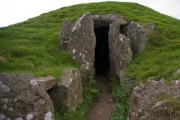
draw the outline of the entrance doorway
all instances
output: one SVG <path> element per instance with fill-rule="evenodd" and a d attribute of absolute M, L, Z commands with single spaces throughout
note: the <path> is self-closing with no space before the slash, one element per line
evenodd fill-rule
<path fill-rule="evenodd" d="M 107 74 L 109 71 L 110 67 L 109 52 L 108 36 L 109 27 L 98 27 L 100 28 L 95 28 L 94 31 L 96 36 L 96 40 L 95 55 L 95 67 L 94 65 L 96 72 L 96 74 L 100 74 L 107 75 Z"/>

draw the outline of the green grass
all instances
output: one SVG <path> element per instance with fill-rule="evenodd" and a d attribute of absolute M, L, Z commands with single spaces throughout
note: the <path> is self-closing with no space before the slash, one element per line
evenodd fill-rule
<path fill-rule="evenodd" d="M 155 24 L 155 30 L 149 34 L 151 34 L 150 40 L 146 50 L 138 55 L 134 55 L 132 61 L 128 67 L 125 72 L 129 77 L 138 79 L 140 82 L 144 82 L 149 77 L 153 77 L 157 80 L 163 77 L 170 81 L 174 78 L 171 77 L 172 72 L 179 68 L 180 68 L 180 64 L 178 62 L 180 58 L 180 54 L 178 54 L 180 51 L 180 20 L 161 14 L 149 8 L 143 6 L 136 3 L 120 2 L 103 2 L 99 3 L 94 3 L 74 5 L 73 6 L 61 8 L 57 10 L 46 13 L 34 18 L 32 18 L 24 22 L 9 26 L 10 27 L 0 28 L 0 55 L 7 59 L 5 63 L 0 62 L 0 72 L 15 73 L 30 73 L 37 77 L 42 76 L 46 76 L 51 75 L 58 79 L 63 70 L 67 68 L 75 67 L 79 68 L 81 66 L 73 61 L 66 51 L 60 51 L 59 46 L 58 37 L 60 28 L 63 22 L 68 18 L 75 22 L 84 12 L 90 12 L 93 14 L 106 14 L 110 13 L 119 14 L 123 15 L 128 22 L 135 21 L 143 25 L 145 23 L 151 23 Z"/>
<path fill-rule="evenodd" d="M 158 96 L 155 96 L 154 99 L 154 103 L 156 103 L 160 101 L 168 101 L 172 103 L 172 107 L 174 111 L 179 111 L 180 109 L 180 104 L 179 106 L 180 101 L 179 103 L 180 99 L 179 97 L 175 97 L 169 96 L 165 93 Z"/>
<path fill-rule="evenodd" d="M 134 84 L 134 80 L 130 79 L 125 79 L 123 85 L 124 83 L 124 87 L 120 86 L 120 81 L 110 73 L 111 78 L 109 86 L 112 94 L 112 96 L 115 100 L 116 104 L 115 102 L 115 107 L 114 111 L 111 115 L 109 119 L 110 120 L 127 120 L 128 116 L 129 105 L 128 102 L 130 97 L 133 90 Z"/>
<path fill-rule="evenodd" d="M 125 71 L 125 74 L 132 79 L 136 79 L 140 82 L 145 82 L 148 77 L 155 77 L 155 80 L 158 80 L 164 77 L 168 82 L 180 78 L 180 75 L 172 77 L 172 73 L 177 70 L 180 66 L 180 20 L 161 14 L 149 8 L 143 6 L 136 3 L 120 2 L 102 2 L 100 3 L 94 3 L 74 5 L 73 6 L 61 8 L 57 10 L 46 13 L 34 18 L 32 18 L 24 22 L 9 26 L 10 27 L 0 28 L 0 56 L 6 58 L 6 62 L 0 62 L 0 73 L 4 72 L 9 73 L 28 73 L 32 74 L 36 77 L 45 76 L 54 76 L 58 80 L 60 80 L 60 75 L 64 69 L 74 67 L 79 68 L 80 64 L 76 63 L 68 53 L 67 55 L 67 51 L 61 51 L 59 48 L 59 43 L 58 39 L 59 33 L 60 28 L 64 21 L 68 18 L 74 22 L 83 14 L 86 12 L 89 12 L 93 14 L 107 14 L 111 13 L 123 15 L 128 22 L 135 21 L 143 25 L 146 23 L 151 23 L 155 24 L 155 28 L 153 32 L 149 32 L 150 36 L 150 40 L 145 50 L 137 55 L 133 55 L 133 59 Z"/>

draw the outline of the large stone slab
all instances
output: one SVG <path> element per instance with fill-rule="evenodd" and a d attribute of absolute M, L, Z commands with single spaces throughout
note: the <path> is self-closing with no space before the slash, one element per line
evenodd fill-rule
<path fill-rule="evenodd" d="M 93 20 L 94 22 L 94 26 L 95 28 L 102 27 L 109 27 L 110 24 L 116 22 L 118 22 L 120 26 L 121 25 L 126 25 L 127 23 L 127 22 L 124 18 L 123 16 L 115 14 L 106 14 L 104 15 L 92 15 Z"/>
<path fill-rule="evenodd" d="M 42 77 L 36 78 L 37 82 L 39 83 L 43 82 L 45 85 L 45 90 L 47 91 L 53 88 L 56 84 L 56 79 L 54 77 L 50 76 L 48 77 Z"/>
<path fill-rule="evenodd" d="M 44 83 L 40 84 L 39 85 L 37 81 L 32 75 L 28 74 L 16 74 L 10 75 L 3 73 L 4 74 L 0 74 L 0 120 L 54 120 L 54 111 L 53 104 L 49 96 L 45 90 L 45 85 Z"/>
<path fill-rule="evenodd" d="M 137 54 L 145 49 L 147 43 L 149 39 L 148 34 L 144 28 L 142 26 L 135 22 L 132 22 L 128 25 L 127 30 L 127 36 L 130 40 L 132 48 L 133 53 Z"/>
<path fill-rule="evenodd" d="M 64 71 L 63 72 L 61 76 L 61 81 L 57 83 L 57 87 L 56 85 L 52 90 L 53 91 L 49 91 L 49 93 L 54 104 L 55 105 L 60 105 L 66 108 L 68 111 L 75 110 L 77 107 L 83 100 L 82 92 L 83 92 L 81 81 L 81 78 L 79 70 L 75 68 L 71 68 L 73 69 L 68 69 Z"/>
<path fill-rule="evenodd" d="M 119 76 L 121 70 L 123 70 L 130 62 L 132 58 L 132 52 L 129 38 L 128 38 L 125 36 L 121 34 L 119 30 L 120 30 L 119 26 L 120 26 L 118 22 L 113 22 L 115 23 L 110 24 L 109 37 L 109 49 L 110 63 L 111 67 L 115 72 L 116 75 Z"/>
<path fill-rule="evenodd" d="M 73 57 L 76 61 L 83 64 L 86 63 L 90 63 L 94 64 L 94 53 L 96 41 L 96 39 L 94 31 L 94 26 L 92 18 L 90 13 L 86 13 L 81 17 L 76 22 L 72 28 L 71 35 L 68 47 L 68 51 Z"/>

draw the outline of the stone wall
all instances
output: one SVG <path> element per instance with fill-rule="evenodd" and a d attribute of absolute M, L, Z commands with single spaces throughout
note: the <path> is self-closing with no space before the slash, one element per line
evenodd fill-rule
<path fill-rule="evenodd" d="M 56 82 L 55 78 L 51 76 L 47 77 L 34 78 L 32 75 L 28 74 L 15 74 L 11 75 L 7 74 L 4 73 L 0 74 L 0 120 L 54 120 L 54 110 L 53 103 L 54 105 L 58 105 L 61 107 L 63 106 L 67 108 L 67 110 L 75 110 L 79 104 L 83 101 L 82 90 L 81 78 L 79 70 L 75 68 L 71 69 L 69 69 L 65 70 L 61 76 L 61 82 L 56 83 Z"/>
<path fill-rule="evenodd" d="M 44 83 L 38 84 L 37 80 L 31 75 L 30 74 L 26 74 L 10 75 L 3 73 L 4 74 L 0 74 L 0 120 L 24 120 L 22 119 L 30 120 L 34 119 L 39 120 L 54 120 L 54 111 L 53 104 L 49 96 L 45 90 L 45 85 Z"/>

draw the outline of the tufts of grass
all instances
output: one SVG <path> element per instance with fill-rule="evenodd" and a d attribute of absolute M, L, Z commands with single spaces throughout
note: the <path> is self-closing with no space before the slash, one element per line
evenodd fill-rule
<path fill-rule="evenodd" d="M 155 103 L 161 101 L 168 101 L 172 103 L 173 110 L 175 111 L 179 111 L 180 109 L 180 104 L 179 106 L 180 101 L 179 103 L 180 98 L 179 97 L 175 97 L 169 96 L 168 95 L 164 93 L 164 94 L 159 95 L 154 97 L 154 101 Z"/>
<path fill-rule="evenodd" d="M 128 101 L 131 95 L 133 88 L 133 84 L 131 79 L 127 79 L 124 81 L 126 81 L 124 85 L 126 86 L 122 87 L 119 87 L 120 83 L 118 79 L 114 77 L 111 78 L 110 86 L 112 93 L 112 95 L 116 102 L 115 106 L 115 110 L 114 111 L 111 115 L 109 119 L 110 120 L 127 120 L 128 116 L 128 112 L 129 108 Z"/>
<path fill-rule="evenodd" d="M 152 46 L 148 45 L 145 51 L 137 55 L 134 55 L 131 63 L 126 70 L 126 73 L 129 77 L 138 79 L 140 83 L 141 82 L 145 82 L 149 77 L 155 77 L 155 80 L 160 80 L 158 79 L 164 78 L 169 82 L 173 80 L 173 78 L 172 73 L 176 71 L 180 66 L 179 62 L 180 56 L 179 51 L 180 53 L 179 45 L 180 47 L 180 43 L 176 41 L 169 41 L 167 46 L 159 47 L 155 49 Z"/>

